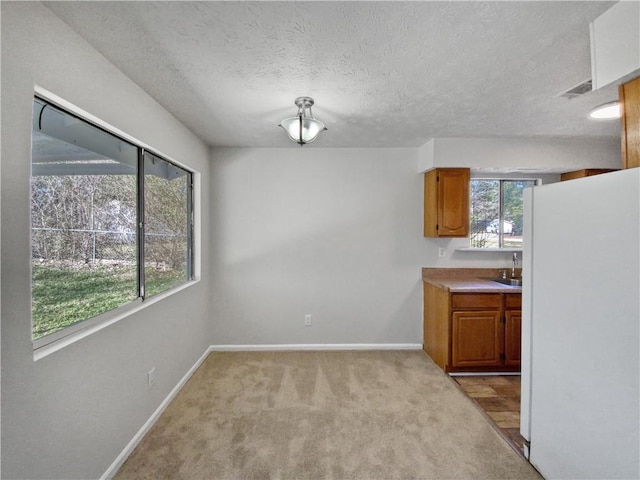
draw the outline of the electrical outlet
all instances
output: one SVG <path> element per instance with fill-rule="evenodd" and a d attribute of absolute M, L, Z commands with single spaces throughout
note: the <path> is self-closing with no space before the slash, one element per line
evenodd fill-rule
<path fill-rule="evenodd" d="M 152 388 L 155 384 L 155 367 L 153 367 L 147 374 L 147 382 L 148 388 Z"/>
<path fill-rule="evenodd" d="M 444 258 L 446 255 L 446 248 L 440 247 L 438 249 L 438 254 L 439 258 Z"/>
<path fill-rule="evenodd" d="M 304 317 L 304 325 L 307 326 L 311 326 L 312 324 L 312 317 L 310 314 L 306 314 Z"/>

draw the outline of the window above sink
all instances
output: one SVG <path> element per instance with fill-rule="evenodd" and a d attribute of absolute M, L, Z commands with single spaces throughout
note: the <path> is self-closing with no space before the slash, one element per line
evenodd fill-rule
<path fill-rule="evenodd" d="M 533 179 L 470 179 L 470 247 L 458 250 L 483 251 L 522 251 L 523 205 L 523 190 L 537 184 L 537 180 Z"/>

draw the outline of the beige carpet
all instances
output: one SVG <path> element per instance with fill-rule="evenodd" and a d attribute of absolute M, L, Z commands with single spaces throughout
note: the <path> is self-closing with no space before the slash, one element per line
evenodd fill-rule
<path fill-rule="evenodd" d="M 116 479 L 476 479 L 540 479 L 538 473 L 505 442 L 466 396 L 420 351 L 351 351 L 347 352 L 282 352 L 212 353 L 184 387 L 117 474 Z"/>

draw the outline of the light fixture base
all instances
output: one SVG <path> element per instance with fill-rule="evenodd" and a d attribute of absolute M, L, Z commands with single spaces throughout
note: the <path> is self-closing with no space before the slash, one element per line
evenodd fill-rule
<path fill-rule="evenodd" d="M 313 106 L 314 102 L 313 98 L 302 96 L 304 97 L 300 97 L 296 98 L 294 102 L 297 107 L 302 108 L 309 108 Z"/>

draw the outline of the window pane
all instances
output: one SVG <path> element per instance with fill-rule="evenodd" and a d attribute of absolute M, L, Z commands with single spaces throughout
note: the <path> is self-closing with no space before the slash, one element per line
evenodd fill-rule
<path fill-rule="evenodd" d="M 500 181 L 496 180 L 471 180 L 470 185 L 471 191 L 470 200 L 471 204 L 470 221 L 470 246 L 476 248 L 499 247 L 499 223 L 500 213 L 499 209 L 500 187 Z"/>
<path fill-rule="evenodd" d="M 136 176 L 137 150 L 134 146 L 40 100 L 35 99 L 33 115 L 31 194 L 32 309 L 32 337 L 37 339 L 120 306 L 137 298 L 136 235 Z"/>
<path fill-rule="evenodd" d="M 190 249 L 191 237 L 189 215 L 190 217 L 190 199 L 191 173 L 145 151 L 144 160 L 144 204 L 145 220 L 144 253 L 145 260 L 144 267 L 145 297 L 151 296 L 190 280 Z"/>
<path fill-rule="evenodd" d="M 503 181 L 502 198 L 502 210 L 504 222 L 502 247 L 522 247 L 523 209 L 523 190 L 534 185 L 535 181 Z"/>
<path fill-rule="evenodd" d="M 536 185 L 534 180 L 471 180 L 470 246 L 474 248 L 483 248 L 522 247 L 523 201 L 523 189 Z"/>

